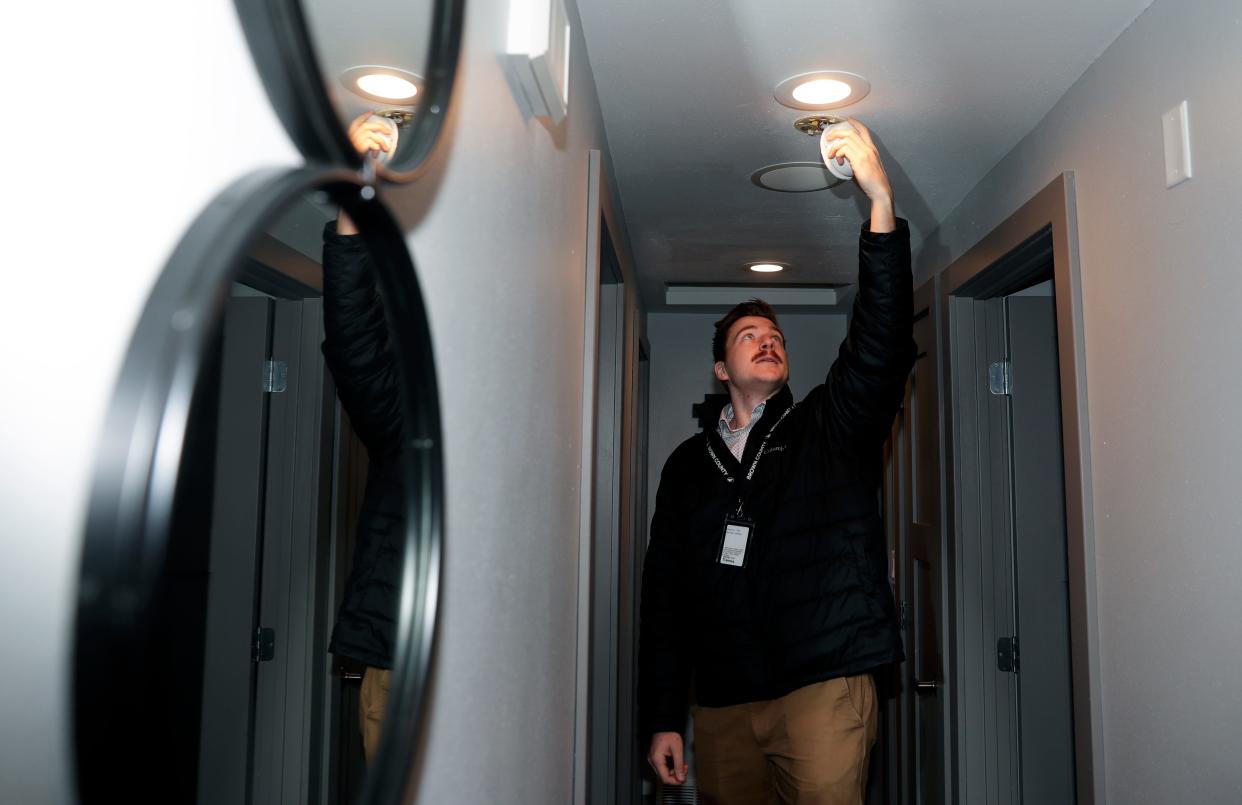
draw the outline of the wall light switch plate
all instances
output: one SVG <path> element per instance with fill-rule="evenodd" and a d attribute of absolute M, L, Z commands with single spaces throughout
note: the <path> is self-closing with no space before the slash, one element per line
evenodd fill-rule
<path fill-rule="evenodd" d="M 1193 177 L 1190 147 L 1187 100 L 1182 102 L 1162 115 L 1166 187 L 1171 188 Z"/>
<path fill-rule="evenodd" d="M 563 0 L 510 0 L 510 12 L 506 62 L 515 82 L 522 90 L 524 97 L 519 99 L 533 116 L 546 118 L 555 125 L 564 120 L 568 113 L 571 28 Z"/>

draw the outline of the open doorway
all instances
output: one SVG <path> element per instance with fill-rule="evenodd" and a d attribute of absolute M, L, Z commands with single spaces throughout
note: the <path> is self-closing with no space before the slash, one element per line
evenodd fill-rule
<path fill-rule="evenodd" d="M 1073 217 L 1073 178 L 1064 174 L 948 269 L 940 284 L 949 408 L 948 429 L 953 590 L 952 696 L 955 726 L 952 801 L 964 803 L 1096 803 L 1094 760 L 1099 757 L 1098 659 L 1094 649 L 1094 563 L 1090 527 L 1085 387 L 1083 382 L 1081 314 Z"/>

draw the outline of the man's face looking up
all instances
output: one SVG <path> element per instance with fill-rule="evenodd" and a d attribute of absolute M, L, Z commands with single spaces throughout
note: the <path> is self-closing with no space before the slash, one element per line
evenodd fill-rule
<path fill-rule="evenodd" d="M 715 376 L 744 392 L 761 392 L 766 397 L 780 389 L 788 381 L 788 364 L 782 331 L 770 320 L 760 316 L 745 316 L 733 323 L 725 340 L 725 359 L 715 363 Z"/>

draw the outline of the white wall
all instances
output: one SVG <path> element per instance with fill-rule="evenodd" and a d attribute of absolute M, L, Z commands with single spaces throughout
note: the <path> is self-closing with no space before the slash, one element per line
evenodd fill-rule
<path fill-rule="evenodd" d="M 664 463 L 676 446 L 699 430 L 691 411 L 691 406 L 702 402 L 705 394 L 723 392 L 723 386 L 714 378 L 711 345 L 714 323 L 722 314 L 663 312 L 647 314 L 647 332 L 650 349 L 650 391 L 648 465 L 648 517 L 654 515 L 655 497 Z M 835 358 L 846 331 L 845 313 L 787 314 L 778 309 L 777 313 L 787 341 L 790 370 L 790 387 L 796 400 L 800 400 L 813 388 L 824 380 L 828 368 Z"/>
<path fill-rule="evenodd" d="M 14 114 L 2 134 L 8 154 L 4 310 L 0 325 L 6 383 L 0 396 L 2 435 L 0 630 L 5 684 L 0 687 L 0 800 L 30 804 L 68 801 L 71 770 L 66 766 L 69 621 L 89 475 L 111 389 L 142 302 L 176 241 L 214 194 L 251 168 L 300 162 L 265 100 L 230 3 L 130 3 L 123 24 L 114 8 L 73 0 L 6 14 L 0 58 L 12 80 L 5 103 Z M 581 36 L 572 43 L 571 120 L 555 133 L 520 115 L 500 67 L 509 4 L 503 0 L 470 0 L 459 83 L 442 148 L 417 185 L 386 194 L 407 227 L 428 303 L 440 376 L 447 460 L 447 552 L 429 742 L 417 795 L 422 802 L 568 803 L 572 784 L 580 410 L 588 148 L 606 147 Z M 64 121 L 65 99 L 47 91 L 56 78 L 88 87 L 72 94 L 74 120 Z"/>
<path fill-rule="evenodd" d="M 568 127 L 554 139 L 540 122 L 523 122 L 497 59 L 506 42 L 507 0 L 467 0 L 467 31 L 450 140 L 419 185 L 393 194 L 392 203 L 407 221 L 416 222 L 411 243 L 429 303 L 439 369 L 446 438 L 449 525 L 441 635 L 429 727 L 431 738 L 417 800 L 430 803 L 564 803 L 571 802 L 579 520 L 579 477 L 587 211 L 588 149 L 606 147 L 581 32 L 575 30 Z"/>
<path fill-rule="evenodd" d="M 1096 62 L 1027 138 L 1000 162 L 943 224 L 918 262 L 920 279 L 946 266 L 1065 169 L 1076 171 L 1092 460 L 1107 798 L 1112 803 L 1237 802 L 1242 798 L 1238 745 L 1242 708 L 1236 665 L 1242 653 L 1242 586 L 1236 581 L 1242 562 L 1242 505 L 1237 471 L 1242 455 L 1242 422 L 1237 411 L 1242 379 L 1236 367 L 1242 342 L 1242 245 L 1236 223 L 1242 201 L 1242 107 L 1237 88 L 1242 79 L 1242 6 L 1235 0 L 1157 0 Z M 1188 98 L 1195 178 L 1171 190 L 1164 187 L 1160 114 Z"/>
<path fill-rule="evenodd" d="M 0 322 L 4 394 L 0 394 L 0 562 L 4 579 L 0 586 L 0 670 L 6 682 L 0 688 L 0 800 L 35 804 L 70 801 L 71 770 L 66 766 L 69 632 L 86 495 L 105 410 L 126 346 L 146 294 L 178 239 L 211 197 L 236 178 L 260 166 L 293 165 L 299 160 L 270 109 L 251 63 L 231 3 L 164 3 L 130 2 L 122 16 L 115 7 L 83 2 L 51 5 L 25 4 L 7 11 L 0 32 L 0 65 L 9 77 L 2 132 L 6 169 L 3 215 L 9 235 L 4 257 L 4 310 Z"/>

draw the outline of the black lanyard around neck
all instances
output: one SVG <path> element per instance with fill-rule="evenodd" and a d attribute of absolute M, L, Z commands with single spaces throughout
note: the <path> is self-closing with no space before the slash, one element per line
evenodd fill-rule
<path fill-rule="evenodd" d="M 765 435 L 757 451 L 745 476 L 746 486 L 738 495 L 738 504 L 735 514 L 740 516 L 743 512 L 745 502 L 749 495 L 749 484 L 752 480 L 762 457 L 765 453 L 767 443 L 780 424 L 796 405 L 790 405 L 781 415 Z M 736 480 L 720 460 L 713 448 L 708 437 L 706 444 L 709 455 L 728 483 L 734 484 Z"/>

